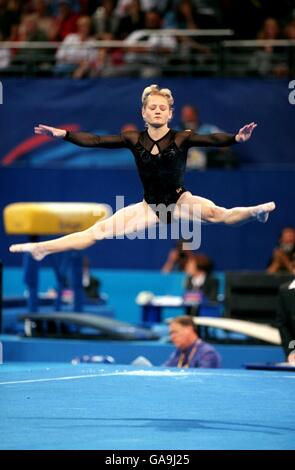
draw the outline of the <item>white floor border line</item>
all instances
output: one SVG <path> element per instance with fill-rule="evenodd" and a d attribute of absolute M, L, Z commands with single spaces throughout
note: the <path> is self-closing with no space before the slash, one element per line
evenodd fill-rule
<path fill-rule="evenodd" d="M 40 379 L 30 379 L 14 381 L 10 381 L 0 382 L 0 385 L 8 385 L 21 384 L 34 383 L 47 382 L 58 381 L 75 380 L 91 378 L 97 377 L 116 376 L 143 376 L 152 377 L 150 376 L 159 377 L 176 377 L 180 378 L 187 377 L 194 377 L 198 376 L 200 378 L 206 376 L 216 376 L 215 372 L 209 372 L 195 373 L 193 374 L 189 372 L 181 371 L 174 372 L 169 370 L 159 371 L 140 370 L 138 371 L 118 371 L 107 373 L 102 372 L 94 374 L 72 376 L 56 377 Z M 271 373 L 263 375 L 258 375 L 256 374 L 251 377 L 251 375 L 241 374 L 224 373 L 218 374 L 220 378 L 221 377 L 254 378 L 269 378 L 273 379 L 273 375 Z M 280 373 L 279 378 L 286 378 L 295 379 L 295 375 L 281 375 L 281 371 Z"/>
<path fill-rule="evenodd" d="M 0 385 L 18 384 L 33 383 L 43 382 L 58 381 L 73 380 L 82 379 L 101 376 L 105 374 L 92 374 L 88 375 L 74 376 L 62 377 L 48 378 L 42 379 L 38 379 L 24 380 L 16 381 L 0 382 Z"/>
<path fill-rule="evenodd" d="M 107 373 L 102 372 L 100 373 L 75 376 L 56 377 L 40 379 L 35 379 L 14 381 L 0 382 L 0 385 L 2 385 L 28 383 L 46 382 L 53 381 L 60 381 L 81 379 L 98 377 L 113 376 L 125 375 L 148 376 L 155 376 L 176 377 L 174 376 L 181 377 L 192 375 L 183 371 L 174 372 L 169 370 L 165 371 L 154 372 L 148 371 L 118 371 Z"/>

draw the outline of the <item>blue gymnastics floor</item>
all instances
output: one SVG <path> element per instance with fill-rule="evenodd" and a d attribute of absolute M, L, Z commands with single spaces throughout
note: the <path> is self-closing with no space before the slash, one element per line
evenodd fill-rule
<path fill-rule="evenodd" d="M 135 450 L 218 449 L 295 449 L 295 414 L 294 397 L 295 373 L 233 370 L 199 370 L 152 368 L 145 369 L 128 366 L 81 364 L 77 365 L 33 363 L 28 364 L 0 366 L 0 391 L 1 449 L 97 449 L 114 450 L 131 449 Z"/>

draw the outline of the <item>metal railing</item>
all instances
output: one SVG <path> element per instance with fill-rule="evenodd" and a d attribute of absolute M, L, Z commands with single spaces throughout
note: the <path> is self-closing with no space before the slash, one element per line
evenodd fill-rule
<path fill-rule="evenodd" d="M 200 75 L 219 76 L 294 76 L 295 66 L 295 40 L 232 40 L 233 30 L 163 30 L 141 30 L 133 32 L 126 40 L 93 41 L 91 45 L 86 47 L 70 46 L 66 48 L 64 44 L 59 42 L 0 42 L 0 75 L 43 76 L 49 76 L 62 75 L 58 69 L 62 63 L 58 58 L 57 52 L 62 46 L 65 51 L 81 50 L 86 52 L 97 50 L 97 60 L 89 59 L 89 68 L 86 72 L 92 76 L 138 76 L 149 77 L 162 75 L 167 76 L 196 76 Z M 69 64 L 66 59 L 63 64 Z"/>

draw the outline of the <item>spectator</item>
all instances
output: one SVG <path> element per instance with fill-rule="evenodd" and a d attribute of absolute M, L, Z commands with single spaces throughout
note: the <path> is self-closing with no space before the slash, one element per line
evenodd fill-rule
<path fill-rule="evenodd" d="M 284 63 L 283 56 L 284 50 L 280 48 L 268 44 L 259 49 L 253 54 L 253 58 L 250 64 L 250 68 L 261 76 L 268 76 L 272 75 L 281 76 L 283 70 L 286 70 L 286 64 Z M 276 18 L 265 18 L 262 28 L 258 34 L 257 39 L 268 40 L 275 40 L 280 39 L 280 26 Z"/>
<path fill-rule="evenodd" d="M 3 70 L 9 66 L 10 64 L 11 57 L 11 53 L 9 48 L 0 48 L 0 70 Z M 4 39 L 2 31 L 0 29 L 0 40 L 3 45 L 4 43 Z"/>
<path fill-rule="evenodd" d="M 38 29 L 44 33 L 46 37 L 50 40 L 55 40 L 55 25 L 54 18 L 48 14 L 48 3 L 44 0 L 34 0 L 33 5 L 33 13 L 36 19 L 38 25 Z"/>
<path fill-rule="evenodd" d="M 286 38 L 291 40 L 295 40 L 295 18 L 289 23 L 288 23 L 285 29 L 285 34 Z"/>
<path fill-rule="evenodd" d="M 40 69 L 42 68 L 48 67 L 52 59 L 50 50 L 44 48 L 40 49 L 34 49 L 27 47 L 25 47 L 17 50 L 13 59 L 12 62 L 13 65 L 18 65 L 22 66 L 25 70 L 31 70 L 36 67 Z M 39 29 L 37 19 L 34 14 L 26 15 L 23 19 L 17 30 L 17 36 L 19 41 L 24 43 L 29 42 L 47 42 L 48 39 L 45 33 Z"/>
<path fill-rule="evenodd" d="M 169 329 L 171 340 L 177 349 L 176 350 L 163 365 L 170 367 L 197 368 L 219 368 L 221 365 L 221 358 L 215 349 L 210 345 L 199 338 L 198 334 L 197 327 L 192 318 L 188 316 L 181 316 L 175 318 L 170 322 Z"/>
<path fill-rule="evenodd" d="M 145 78 L 162 75 L 163 71 L 170 61 L 172 54 L 176 49 L 177 45 L 177 41 L 173 35 L 162 36 L 156 33 L 162 26 L 162 18 L 160 14 L 157 10 L 150 10 L 145 13 L 144 29 L 151 30 L 148 34 L 142 35 L 140 31 L 135 31 L 128 36 L 125 41 L 127 45 L 134 45 L 131 51 L 131 47 L 125 55 L 126 71 L 129 73 L 135 72 Z M 147 48 L 140 48 L 136 47 L 143 39 L 147 44 Z"/>
<path fill-rule="evenodd" d="M 77 21 L 80 16 L 72 11 L 71 2 L 68 0 L 60 0 L 58 3 L 58 13 L 55 19 L 55 24 L 51 39 L 54 39 L 58 41 L 63 40 L 70 34 L 75 33 L 77 29 Z"/>
<path fill-rule="evenodd" d="M 192 255 L 187 261 L 185 270 L 188 276 L 185 283 L 185 287 L 186 291 L 190 291 L 199 292 L 201 296 L 208 300 L 215 301 L 217 300 L 218 286 L 218 282 L 212 275 L 213 263 L 211 259 L 206 255 L 201 253 L 197 253 L 196 255 Z"/>
<path fill-rule="evenodd" d="M 191 0 L 181 0 L 174 5 L 173 9 L 168 12 L 165 16 L 165 21 L 170 27 L 178 29 L 197 29 L 198 27 L 197 14 L 197 10 L 195 6 Z"/>
<path fill-rule="evenodd" d="M 8 39 L 12 31 L 12 27 L 19 24 L 21 15 L 21 2 L 10 1 L 6 0 L 0 0 L 0 30 L 2 33 L 4 39 Z"/>
<path fill-rule="evenodd" d="M 73 75 L 74 78 L 81 78 L 88 75 L 95 64 L 98 54 L 95 45 L 95 40 L 91 35 L 91 21 L 90 17 L 85 16 L 79 18 L 77 24 L 78 32 L 73 34 L 69 34 L 63 41 L 56 54 L 57 62 L 55 69 L 55 73 L 58 75 Z"/>
<path fill-rule="evenodd" d="M 83 10 L 86 8 L 82 5 L 86 2 L 87 3 L 92 3 L 91 0 L 65 0 L 65 2 L 69 4 L 72 12 L 79 13 L 81 12 L 81 8 Z M 54 16 L 58 14 L 60 8 L 60 4 L 63 3 L 63 0 L 49 0 L 51 14 Z M 101 0 L 94 0 L 95 2 L 99 1 Z"/>
<path fill-rule="evenodd" d="M 92 71 L 91 72 L 91 77 L 104 77 L 121 76 L 122 72 L 124 69 L 124 53 L 122 49 L 114 47 L 100 47 L 98 50 L 96 60 Z M 99 35 L 99 40 L 112 42 L 114 39 L 113 34 L 105 32 Z"/>
<path fill-rule="evenodd" d="M 167 259 L 164 264 L 161 271 L 164 273 L 168 273 L 172 271 L 185 271 L 187 262 L 192 255 L 191 250 L 185 250 L 183 246 L 184 242 L 180 240 L 178 240 L 174 248 L 169 252 Z"/>
<path fill-rule="evenodd" d="M 291 44 L 286 50 L 286 56 L 285 73 L 286 77 L 287 75 L 291 76 L 294 75 L 295 69 L 294 61 L 288 61 L 287 57 L 291 55 L 290 53 L 292 49 L 292 48 Z M 295 18 L 289 23 L 288 23 L 284 31 L 286 39 L 291 41 L 295 41 Z"/>
<path fill-rule="evenodd" d="M 209 58 L 212 53 L 211 49 L 206 45 L 196 41 L 196 38 L 187 36 L 178 36 L 177 38 L 178 44 L 177 53 L 172 59 L 171 64 L 173 67 L 173 75 L 175 74 L 175 70 L 180 70 L 182 76 L 184 70 L 189 70 L 194 71 Z M 164 27 L 168 28 L 196 30 L 200 27 L 198 20 L 198 15 L 196 6 L 193 0 L 181 0 L 177 2 L 171 10 L 167 12 L 164 18 Z"/>
<path fill-rule="evenodd" d="M 228 148 L 218 148 L 212 149 L 206 148 L 194 147 L 189 150 L 188 154 L 187 167 L 200 169 L 216 167 L 231 168 L 237 167 L 238 163 L 236 158 L 232 151 Z M 181 108 L 181 118 L 180 127 L 184 130 L 192 130 L 201 135 L 224 132 L 214 125 L 206 123 L 201 123 L 198 110 L 195 106 L 187 104 Z"/>
<path fill-rule="evenodd" d="M 141 8 L 140 0 L 130 0 L 132 1 L 125 6 L 125 13 L 119 20 L 115 34 L 118 39 L 123 40 L 130 34 L 134 31 L 139 30 L 144 28 L 145 21 L 144 20 L 145 16 L 143 11 Z"/>
<path fill-rule="evenodd" d="M 267 269 L 267 272 L 272 274 L 275 273 L 288 273 L 295 274 L 295 229 L 292 227 L 285 227 L 282 231 L 279 238 L 279 242 L 278 246 L 274 249 L 271 260 Z"/>
<path fill-rule="evenodd" d="M 102 39 L 102 36 L 107 33 L 113 36 L 117 27 L 118 22 L 118 18 L 115 12 L 115 0 L 102 0 L 101 5 L 97 8 L 92 17 L 94 24 L 94 28 L 97 39 Z"/>
<path fill-rule="evenodd" d="M 140 4 L 141 8 L 144 12 L 149 11 L 155 8 L 158 8 L 160 4 L 164 1 L 162 0 L 140 0 Z M 124 16 L 126 12 L 126 7 L 133 1 L 131 0 L 118 0 L 116 8 L 116 12 L 119 17 L 123 17 Z"/>

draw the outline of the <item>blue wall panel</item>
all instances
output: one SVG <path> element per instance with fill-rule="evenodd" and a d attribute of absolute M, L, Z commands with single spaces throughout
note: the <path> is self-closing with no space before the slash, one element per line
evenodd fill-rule
<path fill-rule="evenodd" d="M 155 365 L 161 365 L 167 359 L 174 349 L 170 343 L 150 342 L 89 341 L 75 340 L 31 339 L 22 339 L 12 336 L 3 336 L 0 338 L 3 343 L 3 352 L 4 362 L 70 362 L 73 358 L 80 357 L 84 355 L 112 355 L 118 364 L 129 364 L 137 357 L 142 355 L 146 357 Z M 215 345 L 222 358 L 222 368 L 238 369 L 248 363 L 275 362 L 280 362 L 284 360 L 282 349 L 278 346 L 250 346 L 228 345 Z"/>

